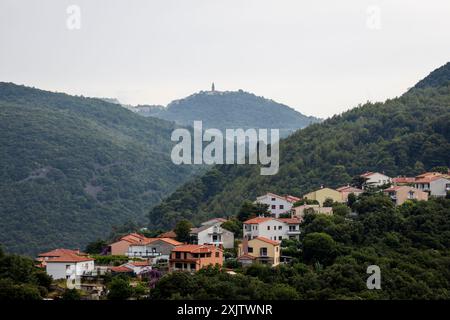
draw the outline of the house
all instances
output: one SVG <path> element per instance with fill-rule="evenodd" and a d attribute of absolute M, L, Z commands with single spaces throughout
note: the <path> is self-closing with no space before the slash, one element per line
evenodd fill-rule
<path fill-rule="evenodd" d="M 392 184 L 395 185 L 401 186 L 404 185 L 410 186 L 414 185 L 415 179 L 415 177 L 410 177 L 400 176 L 398 177 L 392 178 Z"/>
<path fill-rule="evenodd" d="M 268 193 L 262 196 L 258 197 L 254 203 L 260 203 L 265 204 L 269 206 L 269 210 L 274 217 L 277 218 L 282 214 L 289 213 L 294 203 L 301 199 L 290 195 L 284 196 L 280 196 L 273 193 Z"/>
<path fill-rule="evenodd" d="M 72 276 L 79 277 L 84 275 L 88 275 L 93 272 L 95 268 L 94 259 L 89 257 L 85 255 L 81 255 L 74 252 L 64 251 L 65 252 L 60 252 L 59 256 L 49 257 L 45 260 L 45 265 L 47 274 L 53 277 L 54 280 L 61 279 L 67 279 Z"/>
<path fill-rule="evenodd" d="M 186 271 L 193 272 L 197 271 L 206 266 L 211 265 L 216 265 L 223 266 L 223 250 L 215 245 L 203 245 L 189 244 L 175 247 L 172 252 L 170 256 L 169 263 L 169 271 Z"/>
<path fill-rule="evenodd" d="M 316 200 L 319 204 L 321 206 L 323 206 L 323 204 L 326 199 L 330 199 L 334 201 L 335 202 L 343 202 L 341 193 L 335 190 L 330 188 L 323 187 L 315 191 L 309 193 L 303 196 L 304 199 L 312 200 Z"/>
<path fill-rule="evenodd" d="M 176 233 L 172 230 L 167 232 L 166 232 L 159 235 L 158 234 L 158 238 L 167 238 L 176 239 L 177 237 Z"/>
<path fill-rule="evenodd" d="M 256 217 L 258 218 L 249 219 L 243 223 L 243 237 L 249 240 L 253 239 L 257 237 L 264 237 L 273 240 L 280 241 L 284 239 L 290 239 L 299 238 L 300 230 L 300 226 L 301 220 L 296 218 L 290 218 L 286 219 L 267 217 Z"/>
<path fill-rule="evenodd" d="M 356 197 L 357 196 L 361 195 L 364 191 L 364 190 L 347 185 L 348 186 L 343 186 L 339 188 L 338 188 L 335 190 L 341 193 L 341 195 L 342 201 L 347 202 L 348 200 L 348 196 L 353 193 Z"/>
<path fill-rule="evenodd" d="M 143 272 L 146 272 L 151 270 L 152 269 L 151 264 L 147 261 L 130 261 L 127 263 L 123 264 L 119 266 L 110 267 L 109 270 L 114 274 L 124 274 L 135 275 L 139 275 Z"/>
<path fill-rule="evenodd" d="M 408 186 L 393 186 L 382 191 L 391 198 L 396 205 L 402 205 L 405 201 L 410 200 L 417 200 L 428 201 L 428 193 L 412 187 Z"/>
<path fill-rule="evenodd" d="M 280 262 L 280 256 L 281 250 L 279 241 L 275 241 L 264 237 L 257 237 L 250 240 L 244 239 L 243 243 L 240 244 L 238 248 L 238 257 L 237 259 L 243 266 L 255 263 L 259 263 L 268 264 L 272 266 L 277 266 Z"/>
<path fill-rule="evenodd" d="M 333 214 L 333 210 L 332 207 L 322 207 L 318 205 L 300 205 L 302 206 L 294 207 L 292 210 L 292 217 L 296 217 L 298 219 L 303 220 L 304 215 L 308 212 L 312 212 L 316 214 L 324 214 L 329 215 Z"/>
<path fill-rule="evenodd" d="M 122 237 L 117 241 L 109 245 L 109 251 L 111 255 L 126 255 L 128 251 L 129 246 L 132 245 L 140 244 L 144 244 L 150 239 L 142 235 L 136 233 L 132 233 Z"/>
<path fill-rule="evenodd" d="M 371 186 L 376 187 L 380 187 L 384 185 L 392 183 L 392 179 L 388 176 L 378 172 L 367 172 L 361 175 L 360 175 L 365 181 L 363 187 L 364 188 Z"/>
<path fill-rule="evenodd" d="M 446 178 L 446 176 L 439 173 L 433 172 L 429 172 L 416 176 L 414 183 L 414 187 L 422 191 L 428 192 L 430 196 L 441 197 L 445 197 L 450 190 L 450 179 Z"/>
<path fill-rule="evenodd" d="M 155 262 L 161 259 L 168 259 L 173 248 L 177 246 L 184 244 L 170 238 L 148 238 L 145 242 L 138 244 L 129 244 L 128 250 L 126 254 L 128 257 L 139 258 L 143 258 L 147 259 L 153 257 Z"/>
<path fill-rule="evenodd" d="M 191 238 L 191 242 L 195 244 L 213 244 L 217 246 L 222 246 L 225 248 L 234 248 L 234 234 L 230 231 L 221 227 L 222 222 L 224 221 L 218 220 L 215 223 L 210 221 L 206 224 L 201 224 L 203 225 L 197 228 L 192 228 L 190 234 Z"/>
<path fill-rule="evenodd" d="M 68 249 L 59 248 L 51 251 L 39 254 L 37 259 L 35 260 L 39 262 L 39 267 L 44 267 L 46 266 L 46 262 L 50 259 L 60 257 L 66 254 L 73 254 L 81 256 L 87 256 L 87 254 L 86 253 L 82 253 L 79 249 L 74 250 Z"/>
<path fill-rule="evenodd" d="M 206 225 L 214 225 L 219 223 L 220 224 L 221 224 L 227 221 L 227 219 L 221 218 L 215 218 L 208 220 L 200 224 L 203 226 Z"/>

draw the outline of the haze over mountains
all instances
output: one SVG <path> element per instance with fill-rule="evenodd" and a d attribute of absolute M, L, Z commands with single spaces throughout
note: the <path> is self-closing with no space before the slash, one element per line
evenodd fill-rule
<path fill-rule="evenodd" d="M 369 103 L 296 132 L 280 143 L 280 169 L 277 175 L 261 177 L 259 165 L 217 165 L 202 176 L 194 178 L 152 210 L 149 215 L 149 228 L 172 228 L 178 220 L 183 219 L 198 222 L 214 216 L 235 215 L 244 200 L 254 199 L 259 195 L 270 192 L 300 196 L 321 186 L 336 187 L 350 183 L 353 176 L 369 171 L 380 171 L 392 176 L 403 175 L 414 175 L 437 166 L 450 166 L 450 62 L 434 71 L 401 97 L 389 100 L 383 103 Z"/>
<path fill-rule="evenodd" d="M 172 121 L 184 126 L 192 126 L 194 121 L 202 119 L 204 128 L 216 128 L 221 130 L 237 128 L 269 128 L 280 129 L 280 136 L 284 137 L 297 130 L 305 127 L 310 124 L 319 122 L 322 120 L 311 116 L 306 116 L 295 110 L 287 106 L 266 98 L 257 96 L 242 90 L 236 91 L 202 91 L 189 96 L 185 98 L 173 101 L 167 107 L 159 106 L 139 106 L 134 109 L 141 114 L 147 116 L 151 116 Z"/>

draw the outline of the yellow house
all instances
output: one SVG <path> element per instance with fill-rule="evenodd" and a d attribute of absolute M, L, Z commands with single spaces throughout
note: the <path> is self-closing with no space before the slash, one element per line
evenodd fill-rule
<path fill-rule="evenodd" d="M 333 189 L 329 188 L 322 188 L 315 191 L 309 193 L 303 196 L 304 199 L 315 200 L 319 202 L 320 206 L 323 206 L 323 202 L 328 198 L 333 200 L 335 202 L 343 202 L 341 193 Z"/>
<path fill-rule="evenodd" d="M 238 251 L 238 261 L 245 265 L 251 264 L 256 262 L 265 264 L 269 264 L 274 267 L 280 263 L 280 256 L 281 250 L 279 241 L 275 241 L 264 237 L 256 237 L 255 239 L 249 240 L 244 239 L 243 243 L 239 244 Z"/>

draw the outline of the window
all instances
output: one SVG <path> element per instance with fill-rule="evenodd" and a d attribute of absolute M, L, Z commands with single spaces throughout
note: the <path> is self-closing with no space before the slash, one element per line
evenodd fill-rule
<path fill-rule="evenodd" d="M 175 268 L 180 269 L 182 268 L 182 263 L 175 263 Z"/>
<path fill-rule="evenodd" d="M 276 252 L 278 252 L 279 251 L 279 247 L 277 246 L 278 247 L 274 247 L 276 248 Z"/>
<path fill-rule="evenodd" d="M 271 207 L 272 209 L 276 209 L 276 205 L 272 205 Z"/>
<path fill-rule="evenodd" d="M 282 230 L 282 226 L 280 226 L 282 225 L 278 226 L 278 230 Z"/>
<path fill-rule="evenodd" d="M 196 268 L 196 264 L 195 263 L 191 263 L 190 265 L 190 269 L 193 270 L 197 269 Z"/>
<path fill-rule="evenodd" d="M 260 256 L 267 256 L 267 249 L 266 247 L 262 247 L 261 249 L 260 247 Z"/>
<path fill-rule="evenodd" d="M 184 263 L 184 269 L 187 269 L 187 263 Z"/>
<path fill-rule="evenodd" d="M 220 257 L 220 253 L 218 252 L 216 252 L 215 255 L 216 258 L 219 258 Z"/>
<path fill-rule="evenodd" d="M 280 205 L 279 207 L 280 209 L 284 209 L 284 205 Z"/>
<path fill-rule="evenodd" d="M 175 252 L 175 257 L 176 259 L 180 259 L 181 257 L 181 253 L 179 252 Z"/>
<path fill-rule="evenodd" d="M 282 236 L 279 236 L 279 240 L 281 241 L 282 240 Z"/>
<path fill-rule="evenodd" d="M 271 201 L 276 201 L 276 198 L 273 197 L 272 196 Z"/>
<path fill-rule="evenodd" d="M 252 247 L 248 247 L 248 253 L 253 253 L 253 248 Z"/>
<path fill-rule="evenodd" d="M 267 226 L 267 230 L 270 230 L 270 226 Z"/>

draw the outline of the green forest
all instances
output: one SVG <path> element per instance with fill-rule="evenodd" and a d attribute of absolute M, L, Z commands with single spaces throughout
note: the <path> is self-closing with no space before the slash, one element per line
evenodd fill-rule
<path fill-rule="evenodd" d="M 142 117 L 120 106 L 97 99 L 70 96 L 65 94 L 53 93 L 8 83 L 0 83 L 0 241 L 9 252 L 32 255 L 58 247 L 82 248 L 90 241 L 109 234 L 114 225 L 120 226 L 129 220 L 143 224 L 149 208 L 156 204 L 192 175 L 197 168 L 186 166 L 175 166 L 170 159 L 172 144 L 170 136 L 175 124 L 159 119 Z"/>
<path fill-rule="evenodd" d="M 272 176 L 261 176 L 258 165 L 218 165 L 204 175 L 192 179 L 149 212 L 149 228 L 172 228 L 180 219 L 187 219 L 196 223 L 214 216 L 228 216 L 235 215 L 244 200 L 254 200 L 257 196 L 269 192 L 301 196 L 323 185 L 334 188 L 350 183 L 353 177 L 368 171 L 379 171 L 393 177 L 401 175 L 416 175 L 437 166 L 450 166 L 450 63 L 433 72 L 416 87 L 399 97 L 380 103 L 367 103 L 344 113 L 330 118 L 321 123 L 311 125 L 304 129 L 298 131 L 280 142 L 280 172 Z"/>

